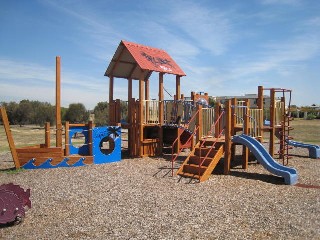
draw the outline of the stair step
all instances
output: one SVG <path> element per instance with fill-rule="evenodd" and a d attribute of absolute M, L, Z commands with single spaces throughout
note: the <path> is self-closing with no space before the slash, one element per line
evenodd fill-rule
<path fill-rule="evenodd" d="M 194 154 L 194 155 L 199 156 L 200 156 L 200 152 L 201 153 L 201 157 L 205 157 L 209 151 L 210 151 L 209 155 L 207 156 L 212 158 L 215 154 L 216 154 L 217 150 L 210 148 L 196 148 Z"/>
<path fill-rule="evenodd" d="M 183 171 L 184 173 L 199 174 L 199 165 L 191 164 L 187 164 L 183 166 Z M 200 168 L 200 176 L 204 175 L 203 174 L 207 168 L 208 167 L 202 166 Z"/>
<path fill-rule="evenodd" d="M 196 179 L 200 179 L 200 176 L 196 174 L 186 173 L 187 172 L 185 172 L 179 173 L 180 176 L 190 178 Z"/>
<path fill-rule="evenodd" d="M 189 164 L 199 165 L 203 160 L 204 158 L 205 157 L 201 157 L 201 158 L 197 156 L 190 156 L 188 163 Z M 205 167 L 209 165 L 211 163 L 212 159 L 213 158 L 206 158 L 204 162 L 202 164 L 202 166 L 206 166 Z"/>

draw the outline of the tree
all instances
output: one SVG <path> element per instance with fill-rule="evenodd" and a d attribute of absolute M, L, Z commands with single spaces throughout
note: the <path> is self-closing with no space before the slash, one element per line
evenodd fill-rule
<path fill-rule="evenodd" d="M 93 111 L 94 115 L 95 123 L 97 126 L 107 125 L 108 123 L 108 102 L 99 102 L 95 107 Z"/>
<path fill-rule="evenodd" d="M 50 122 L 51 126 L 54 122 L 55 118 L 55 109 L 50 103 L 44 102 L 46 103 L 41 103 L 35 107 L 34 113 L 35 115 L 34 122 L 32 123 L 42 126 L 47 122 Z"/>
<path fill-rule="evenodd" d="M 66 112 L 65 119 L 71 123 L 83 123 L 87 122 L 89 117 L 89 113 L 86 109 L 84 105 L 81 103 L 73 103 L 69 105 L 69 107 Z"/>
<path fill-rule="evenodd" d="M 17 124 L 17 122 L 14 115 L 19 106 L 19 104 L 15 102 L 11 102 L 7 103 L 5 102 L 1 102 L 1 106 L 5 107 L 8 118 L 9 123 L 12 124 Z"/>
<path fill-rule="evenodd" d="M 214 107 L 216 102 L 212 97 L 209 97 L 209 101 L 208 105 L 211 107 Z"/>
<path fill-rule="evenodd" d="M 32 109 L 32 105 L 30 101 L 28 100 L 21 100 L 18 107 L 14 113 L 14 117 L 18 124 L 21 126 L 25 124 L 30 124 L 32 121 L 32 113 L 33 113 Z"/>

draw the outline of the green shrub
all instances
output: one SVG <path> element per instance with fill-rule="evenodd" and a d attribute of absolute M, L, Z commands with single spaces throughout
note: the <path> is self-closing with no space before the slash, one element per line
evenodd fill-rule
<path fill-rule="evenodd" d="M 316 119 L 316 116 L 313 114 L 308 114 L 306 119 L 308 120 L 312 120 Z"/>

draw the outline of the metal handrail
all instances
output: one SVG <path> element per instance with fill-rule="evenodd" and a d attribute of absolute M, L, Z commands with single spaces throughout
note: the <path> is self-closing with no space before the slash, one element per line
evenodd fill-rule
<path fill-rule="evenodd" d="M 180 134 L 179 132 L 178 135 L 174 142 L 172 144 L 172 177 L 173 175 L 173 164 L 176 159 L 181 152 L 183 148 L 180 149 L 179 148 L 175 157 L 173 157 L 174 153 L 174 147 L 177 142 L 180 138 L 183 132 L 183 130 Z M 199 108 L 194 114 L 187 124 L 186 123 L 185 129 L 189 129 L 188 128 L 191 122 L 195 120 L 197 118 L 195 118 L 199 112 Z M 189 143 L 192 138 L 190 137 L 193 137 L 199 128 L 199 126 L 195 126 L 195 129 L 191 135 L 188 139 L 185 144 Z"/>
<path fill-rule="evenodd" d="M 171 168 L 172 176 L 173 178 L 174 173 L 173 175 L 173 170 L 174 166 L 173 166 L 175 161 L 179 155 L 182 151 L 183 148 L 179 149 L 178 150 L 178 151 L 174 158 L 173 157 L 174 153 L 173 155 L 173 148 L 172 151 L 172 162 L 171 160 L 172 165 Z M 195 136 L 199 128 L 199 126 L 195 126 L 195 128 L 193 132 L 190 136 L 186 142 L 187 143 L 189 143 L 192 138 L 193 140 L 194 134 Z"/>

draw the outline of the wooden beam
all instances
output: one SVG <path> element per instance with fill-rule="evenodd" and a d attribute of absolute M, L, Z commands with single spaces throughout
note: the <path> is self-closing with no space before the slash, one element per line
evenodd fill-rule
<path fill-rule="evenodd" d="M 144 79 L 144 72 L 145 71 L 141 70 L 139 81 L 139 152 L 139 156 L 143 156 L 143 128 L 144 114 L 143 107 L 145 98 L 144 95 L 144 84 L 145 86 Z"/>
<path fill-rule="evenodd" d="M 45 125 L 45 147 L 48 148 L 50 147 L 50 122 L 46 122 Z"/>
<path fill-rule="evenodd" d="M 71 155 L 70 154 L 70 145 L 69 132 L 70 126 L 69 121 L 66 121 L 65 124 L 65 156 Z"/>
<path fill-rule="evenodd" d="M 231 101 L 229 100 L 227 100 L 226 105 L 226 114 L 225 112 L 226 118 L 225 137 L 225 148 L 224 165 L 224 174 L 229 174 L 230 170 L 231 160 Z"/>
<path fill-rule="evenodd" d="M 176 95 L 175 99 L 176 98 L 175 100 L 179 100 L 180 98 L 180 76 L 178 75 L 176 75 L 176 92 L 175 97 Z"/>
<path fill-rule="evenodd" d="M 57 56 L 56 59 L 56 147 L 62 147 L 62 132 L 61 113 L 61 60 L 60 56 Z"/>
<path fill-rule="evenodd" d="M 115 63 L 112 68 L 110 72 L 110 76 L 113 76 L 114 71 L 118 65 L 118 64 L 125 49 L 125 47 L 122 43 L 121 46 L 122 44 L 122 49 L 118 57 L 115 61 Z"/>
<path fill-rule="evenodd" d="M 17 153 L 16 149 L 11 132 L 7 115 L 6 111 L 4 107 L 0 107 L 1 116 L 4 127 L 6 134 L 9 146 L 14 163 L 16 168 L 20 168 L 21 167 L 20 164 Z"/>
<path fill-rule="evenodd" d="M 244 134 L 248 135 L 249 133 L 249 115 L 248 117 L 249 111 L 249 99 L 247 99 L 246 98 L 245 103 L 246 108 L 244 108 Z M 249 150 L 245 145 L 243 145 L 242 156 L 242 167 L 243 169 L 247 169 L 248 168 Z"/>
<path fill-rule="evenodd" d="M 115 77 L 111 76 L 109 78 L 109 101 L 108 105 L 109 115 L 109 119 L 108 121 L 111 126 L 112 124 L 112 123 L 114 120 L 115 113 L 113 107 L 112 108 L 113 104 L 113 98 L 114 82 L 114 78 Z"/>
<path fill-rule="evenodd" d="M 149 91 L 149 79 L 145 79 L 145 98 L 146 100 L 150 100 Z M 146 105 L 145 110 L 146 119 L 148 122 L 149 118 L 149 103 L 150 102 L 146 101 Z"/>
<path fill-rule="evenodd" d="M 163 79 L 164 73 L 159 73 L 159 117 L 160 125 L 163 125 L 164 123 L 164 77 Z"/>
<path fill-rule="evenodd" d="M 271 89 L 270 92 L 270 128 L 271 126 L 270 133 L 269 151 L 269 152 L 272 157 L 274 157 L 274 153 L 275 135 L 275 89 Z"/>

